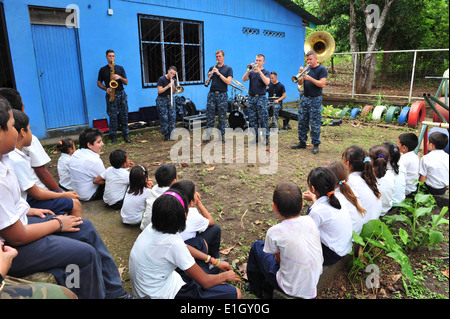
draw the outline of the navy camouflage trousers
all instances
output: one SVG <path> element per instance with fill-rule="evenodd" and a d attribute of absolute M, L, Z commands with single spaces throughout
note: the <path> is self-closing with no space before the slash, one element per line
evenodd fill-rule
<path fill-rule="evenodd" d="M 171 99 L 168 97 L 162 97 L 158 96 L 156 100 L 156 105 L 159 117 L 160 123 L 161 133 L 165 136 L 170 136 L 171 132 L 175 129 L 176 117 L 176 113 L 175 100 L 173 108 L 171 105 Z"/>
<path fill-rule="evenodd" d="M 113 102 L 109 102 L 109 94 L 106 94 L 107 112 L 110 120 L 109 127 L 109 135 L 116 135 L 118 128 L 118 119 L 117 115 L 119 114 L 122 130 L 122 135 L 128 135 L 129 131 L 128 124 L 128 110 L 127 95 L 125 91 L 115 91 L 115 99 Z"/>
<path fill-rule="evenodd" d="M 248 110 L 249 124 L 250 128 L 254 129 L 255 133 L 257 133 L 259 127 L 266 130 L 265 134 L 268 139 L 270 132 L 268 126 L 268 115 L 269 117 L 268 108 L 268 100 L 266 96 L 257 96 L 259 97 L 249 95 L 248 102 Z"/>
<path fill-rule="evenodd" d="M 218 125 L 217 127 L 223 137 L 225 134 L 225 125 L 226 115 L 228 108 L 228 96 L 227 92 L 223 92 L 219 93 L 209 92 L 207 98 L 206 121 L 206 128 L 211 135 L 211 131 L 210 129 L 214 127 L 215 123 L 215 116 L 217 112 L 218 118 Z"/>
<path fill-rule="evenodd" d="M 321 128 L 321 124 L 322 96 L 308 98 L 302 95 L 298 111 L 298 136 L 300 142 L 306 142 L 307 138 L 307 134 L 310 128 L 311 128 L 310 132 L 311 142 L 314 145 L 318 145 L 321 143 L 320 136 Z"/>

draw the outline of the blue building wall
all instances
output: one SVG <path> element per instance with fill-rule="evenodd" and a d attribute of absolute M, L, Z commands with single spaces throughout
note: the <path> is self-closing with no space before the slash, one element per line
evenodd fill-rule
<path fill-rule="evenodd" d="M 3 4 L 17 89 L 21 93 L 27 114 L 30 115 L 32 132 L 40 138 L 47 137 L 47 128 L 45 124 L 28 9 L 27 5 L 64 8 L 73 3 L 79 7 L 80 22 L 78 32 L 82 79 L 85 94 L 87 123 L 92 126 L 92 120 L 107 117 L 104 93 L 96 85 L 99 68 L 106 64 L 105 52 L 108 48 L 116 51 L 116 63 L 123 66 L 126 70 L 129 83 L 126 89 L 130 111 L 137 111 L 140 107 L 154 105 L 157 94 L 157 88 L 142 88 L 138 14 L 145 14 L 202 21 L 204 22 L 204 54 L 205 74 L 209 67 L 215 64 L 215 51 L 221 49 L 225 51 L 225 63 L 233 68 L 235 78 L 240 82 L 248 64 L 254 61 L 256 54 L 261 53 L 266 56 L 265 68 L 270 71 L 277 71 L 280 81 L 285 84 L 287 91 L 287 101 L 297 101 L 299 96 L 296 85 L 290 81 L 291 76 L 296 74 L 299 66 L 303 65 L 304 57 L 303 47 L 305 32 L 301 17 L 272 0 L 224 0 L 220 1 L 202 0 L 59 0 L 0 0 Z M 190 98 L 200 110 L 206 108 L 206 96 L 209 89 L 202 84 L 185 86 L 184 96 Z M 285 37 L 264 36 L 263 30 L 283 32 Z M 260 33 L 256 35 L 242 33 L 244 27 L 260 29 Z M 107 13 L 108 8 L 112 8 L 114 13 L 111 17 Z M 248 81 L 244 85 L 248 90 Z"/>

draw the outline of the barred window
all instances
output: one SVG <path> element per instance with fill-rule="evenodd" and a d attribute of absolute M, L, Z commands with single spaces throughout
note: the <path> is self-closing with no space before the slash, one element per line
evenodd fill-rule
<path fill-rule="evenodd" d="M 195 84 L 204 82 L 203 73 L 203 22 L 155 16 L 143 15 L 138 15 L 140 36 L 142 72 L 142 79 L 143 87 L 155 87 L 159 78 L 166 73 L 169 66 L 177 66 L 179 80 L 181 84 Z"/>

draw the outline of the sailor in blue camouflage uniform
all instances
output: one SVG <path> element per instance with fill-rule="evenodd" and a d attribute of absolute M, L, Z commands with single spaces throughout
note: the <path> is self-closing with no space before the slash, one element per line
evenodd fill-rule
<path fill-rule="evenodd" d="M 225 141 L 225 123 L 228 106 L 228 85 L 230 85 L 233 77 L 233 72 L 232 68 L 224 63 L 224 59 L 225 55 L 223 50 L 219 50 L 215 52 L 217 64 L 215 66 L 210 68 L 208 73 L 208 77 L 212 75 L 211 80 L 211 87 L 207 97 L 206 122 L 206 135 L 202 142 L 208 142 L 212 133 L 212 128 L 214 128 L 215 122 L 215 115 L 218 114 L 218 129 L 221 133 L 222 137 L 222 141 Z"/>
<path fill-rule="evenodd" d="M 131 141 L 128 136 L 129 132 L 128 121 L 128 112 L 127 95 L 124 89 L 124 85 L 128 85 L 128 80 L 124 68 L 119 65 L 114 65 L 114 72 L 113 79 L 118 82 L 118 86 L 115 90 L 114 101 L 110 102 L 110 96 L 111 90 L 109 84 L 110 84 L 112 63 L 115 62 L 115 52 L 112 50 L 106 50 L 106 57 L 108 64 L 99 70 L 97 85 L 100 88 L 106 91 L 105 97 L 107 105 L 107 113 L 110 119 L 109 126 L 109 132 L 111 140 L 113 144 L 117 143 L 118 117 L 119 116 L 122 130 L 122 134 L 125 142 L 130 143 Z"/>
<path fill-rule="evenodd" d="M 270 74 L 270 82 L 269 87 L 267 91 L 268 93 L 269 101 L 273 103 L 274 110 L 273 110 L 276 121 L 278 123 L 279 113 L 283 106 L 283 102 L 282 102 L 286 97 L 286 92 L 285 87 L 282 83 L 278 81 L 278 77 L 277 72 L 273 71 Z"/>
<path fill-rule="evenodd" d="M 168 70 L 166 75 L 160 77 L 157 82 L 158 95 L 156 101 L 156 105 L 158 112 L 160 123 L 161 132 L 164 137 L 164 141 L 173 140 L 170 135 L 175 128 L 176 118 L 176 112 L 175 99 L 173 99 L 174 105 L 171 105 L 171 84 L 173 91 L 178 84 L 174 78 L 176 76 L 177 70 L 175 66 L 171 66 Z"/>
<path fill-rule="evenodd" d="M 310 126 L 311 128 L 310 132 L 311 142 L 313 145 L 313 154 L 319 153 L 321 122 L 322 98 L 322 89 L 326 86 L 327 76 L 327 72 L 326 68 L 317 62 L 317 55 L 315 51 L 311 50 L 306 55 L 307 64 L 310 66 L 310 70 L 307 75 L 303 75 L 303 80 L 300 79 L 298 84 L 304 84 L 304 93 L 301 98 L 298 113 L 298 133 L 299 143 L 292 146 L 292 149 L 302 149 L 306 147 L 307 134 Z M 303 70 L 301 66 L 299 72 Z"/>
<path fill-rule="evenodd" d="M 259 53 L 255 58 L 255 62 L 252 70 L 248 70 L 242 77 L 243 82 L 250 80 L 249 89 L 248 110 L 249 124 L 255 133 L 255 139 L 250 143 L 257 143 L 259 138 L 258 129 L 260 127 L 265 129 L 265 139 L 264 143 L 268 145 L 270 132 L 268 126 L 268 100 L 266 94 L 268 86 L 270 82 L 270 72 L 264 68 L 265 56 Z"/>

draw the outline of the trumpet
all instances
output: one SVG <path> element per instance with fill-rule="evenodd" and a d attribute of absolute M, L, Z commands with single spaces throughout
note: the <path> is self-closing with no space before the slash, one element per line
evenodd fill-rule
<path fill-rule="evenodd" d="M 207 79 L 206 80 L 204 85 L 206 86 L 204 87 L 208 87 L 211 81 L 212 77 L 214 74 L 214 73 L 211 69 L 211 72 Z M 216 63 L 216 64 L 213 68 L 213 69 L 217 67 L 218 63 Z"/>
<path fill-rule="evenodd" d="M 253 70 L 258 66 L 256 63 L 250 63 L 252 64 L 247 65 L 246 70 L 247 68 L 247 72 L 251 72 Z"/>
<path fill-rule="evenodd" d="M 298 83 L 298 81 L 304 76 L 302 75 L 308 74 L 310 70 L 310 66 L 309 65 L 305 68 L 295 76 L 292 76 L 291 78 L 292 82 L 297 83 Z"/>

